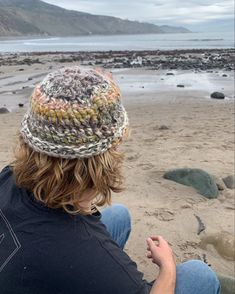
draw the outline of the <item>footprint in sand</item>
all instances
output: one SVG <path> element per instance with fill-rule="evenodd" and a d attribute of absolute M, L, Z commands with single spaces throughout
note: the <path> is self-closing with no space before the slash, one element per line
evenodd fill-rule
<path fill-rule="evenodd" d="M 198 243 L 190 241 L 185 241 L 187 242 L 178 245 L 178 247 L 179 247 L 181 251 L 185 251 L 189 249 L 190 248 L 192 248 L 197 249 L 198 247 Z"/>
<path fill-rule="evenodd" d="M 235 259 L 235 236 L 232 235 L 226 232 L 219 232 L 219 233 L 207 235 L 201 238 L 200 247 L 205 250 L 207 247 L 207 245 L 213 245 L 213 246 L 216 250 L 220 256 L 224 257 L 225 259 L 234 261 Z"/>
<path fill-rule="evenodd" d="M 150 144 L 155 142 L 158 138 L 156 137 L 154 138 L 149 138 L 144 140 L 145 143 Z"/>
<path fill-rule="evenodd" d="M 157 218 L 158 220 L 163 221 L 170 221 L 174 220 L 174 214 L 175 216 L 174 212 L 171 211 L 164 208 L 163 209 L 159 209 L 152 212 L 145 211 L 145 214 L 149 216 L 153 216 Z"/>
<path fill-rule="evenodd" d="M 200 254 L 199 256 L 197 253 L 191 252 L 184 252 L 183 254 L 183 258 L 182 262 L 188 261 L 189 260 L 193 260 L 191 259 L 196 260 L 201 260 Z"/>
<path fill-rule="evenodd" d="M 139 164 L 136 166 L 141 167 L 142 170 L 150 170 L 155 167 L 153 164 L 150 163 L 146 164 L 148 163 L 144 164 Z"/>
<path fill-rule="evenodd" d="M 137 160 L 139 157 L 140 156 L 138 152 L 137 154 L 136 154 L 126 157 L 127 160 L 132 162 Z"/>

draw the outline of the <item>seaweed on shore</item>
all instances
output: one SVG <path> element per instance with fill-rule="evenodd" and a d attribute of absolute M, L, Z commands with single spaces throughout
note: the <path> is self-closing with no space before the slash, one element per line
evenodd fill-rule
<path fill-rule="evenodd" d="M 195 216 L 197 220 L 199 225 L 198 228 L 197 234 L 200 235 L 200 233 L 206 229 L 206 227 L 204 223 L 202 221 L 200 217 L 195 214 L 193 215 Z"/>

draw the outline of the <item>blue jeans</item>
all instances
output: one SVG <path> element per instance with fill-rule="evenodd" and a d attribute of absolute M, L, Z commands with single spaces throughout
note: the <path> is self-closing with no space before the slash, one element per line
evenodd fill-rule
<path fill-rule="evenodd" d="M 198 260 L 191 260 L 178 265 L 177 264 L 177 268 L 176 285 L 175 294 L 220 294 L 220 284 L 216 275 L 206 264 Z M 131 229 L 131 220 L 130 215 L 128 209 L 124 206 L 120 204 L 115 204 L 111 206 L 106 208 L 101 211 L 102 216 L 101 219 L 102 220 L 114 241 L 123 249 L 128 239 Z"/>

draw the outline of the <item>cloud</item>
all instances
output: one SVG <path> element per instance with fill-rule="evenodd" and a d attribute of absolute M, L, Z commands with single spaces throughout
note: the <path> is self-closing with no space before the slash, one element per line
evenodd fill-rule
<path fill-rule="evenodd" d="M 46 2 L 60 6 L 69 9 L 81 11 L 96 14 L 115 16 L 125 19 L 136 20 L 158 24 L 185 25 L 203 24 L 221 20 L 228 21 L 233 19 L 234 4 L 234 0 L 157 0 L 144 0 L 140 1 L 134 0 L 58 0 L 43 0 Z"/>

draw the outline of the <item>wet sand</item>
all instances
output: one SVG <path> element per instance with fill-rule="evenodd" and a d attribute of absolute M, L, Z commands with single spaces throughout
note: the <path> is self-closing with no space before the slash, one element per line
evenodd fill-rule
<path fill-rule="evenodd" d="M 217 70 L 212 72 L 172 71 L 175 75 L 169 76 L 165 74 L 171 70 L 111 69 L 122 90 L 124 103 L 129 115 L 131 127 L 131 135 L 121 148 L 126 154 L 124 169 L 127 190 L 119 195 L 113 195 L 114 202 L 121 202 L 129 207 L 132 217 L 132 232 L 126 248 L 127 253 L 137 262 L 139 269 L 145 273 L 146 278 L 151 279 L 155 278 L 156 272 L 155 266 L 145 257 L 145 239 L 150 235 L 159 234 L 167 238 L 174 250 L 177 262 L 181 262 L 188 259 L 195 258 L 206 261 L 219 273 L 234 276 L 234 191 L 226 188 L 220 192 L 218 199 L 208 200 L 197 193 L 194 189 L 163 179 L 162 175 L 169 169 L 185 167 L 201 168 L 219 178 L 234 174 L 234 110 L 233 73 Z M 0 168 L 9 162 L 11 156 L 17 130 L 26 107 L 18 108 L 18 102 L 27 104 L 28 98 L 35 84 L 39 82 L 46 73 L 62 65 L 58 63 L 43 64 L 2 66 L 0 70 L 0 108 L 5 104 L 12 112 L 0 115 Z M 216 100 L 208 98 L 212 91 L 223 91 L 226 96 L 226 100 Z M 197 234 L 198 222 L 195 215 L 199 216 L 207 228 L 199 235 Z M 177 84 L 183 84 L 185 88 L 177 88 Z M 19 72 L 20 67 L 25 70 Z"/>

